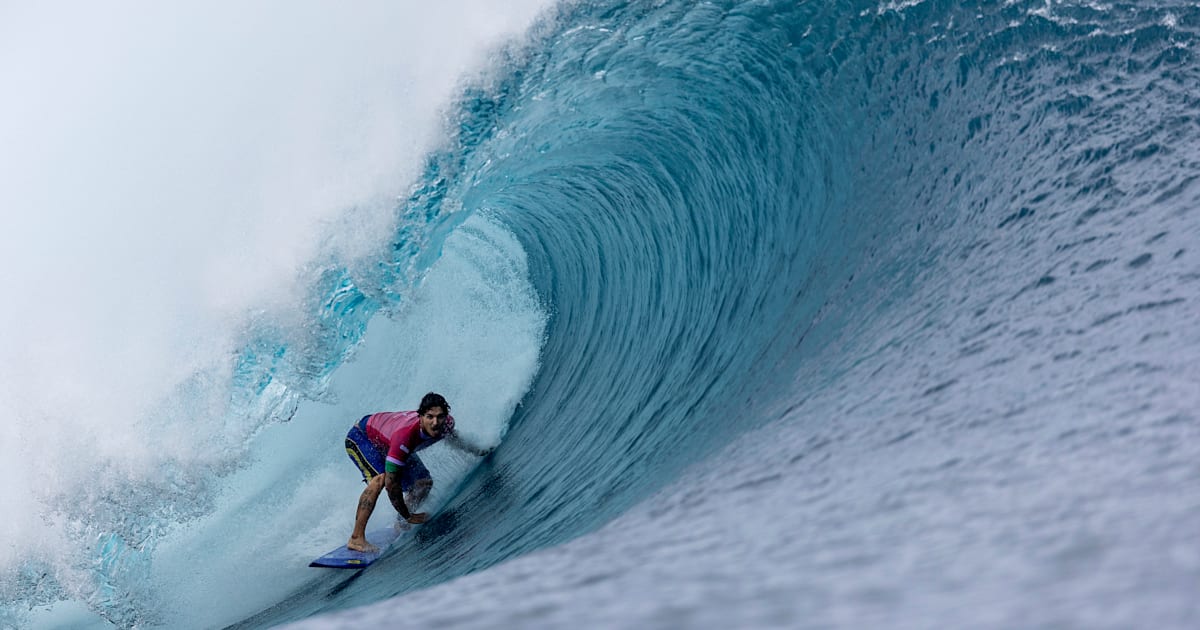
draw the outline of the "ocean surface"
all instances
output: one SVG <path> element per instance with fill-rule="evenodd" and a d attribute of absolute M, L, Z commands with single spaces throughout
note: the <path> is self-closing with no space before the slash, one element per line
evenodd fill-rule
<path fill-rule="evenodd" d="M 451 628 L 1197 628 L 1200 613 L 1200 6 L 1180 1 L 523 2 L 504 7 L 463 0 L 435 6 L 370 2 L 351 16 L 325 5 L 119 7 L 61 22 L 35 9 L 12 9 L 0 34 L 0 75 L 16 98 L 1 110 L 5 303 L 0 374 L 0 507 L 0 626 L 50 628 L 352 628 L 405 626 Z M 413 408 L 427 390 L 446 394 L 464 438 L 496 450 L 483 460 L 438 444 L 422 454 L 436 481 L 426 522 L 364 572 L 307 569 L 307 562 L 347 539 L 362 481 L 341 447 L 345 431 L 366 412 Z M 381 501 L 372 526 L 392 522 Z"/>

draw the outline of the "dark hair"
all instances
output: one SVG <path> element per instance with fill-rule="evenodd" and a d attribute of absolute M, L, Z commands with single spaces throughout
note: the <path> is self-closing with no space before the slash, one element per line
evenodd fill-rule
<path fill-rule="evenodd" d="M 442 407 L 445 413 L 449 414 L 450 410 L 450 405 L 442 395 L 432 392 L 428 392 L 422 399 L 417 411 L 418 415 L 422 415 L 430 409 L 434 407 Z"/>

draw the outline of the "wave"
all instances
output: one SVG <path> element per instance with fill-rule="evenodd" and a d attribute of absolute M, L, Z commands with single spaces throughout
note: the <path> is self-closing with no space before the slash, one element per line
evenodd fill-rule
<path fill-rule="evenodd" d="M 293 339 L 261 335 L 237 353 L 231 397 L 239 414 L 293 419 L 237 437 L 246 459 L 263 444 L 334 444 L 357 408 L 394 404 L 443 382 L 465 428 L 500 447 L 485 463 L 435 459 L 438 517 L 360 576 L 304 575 L 296 564 L 341 537 L 349 512 L 327 507 L 355 494 L 353 473 L 333 446 L 304 453 L 313 470 L 296 480 L 282 464 L 199 478 L 238 489 L 230 497 L 202 487 L 190 512 L 136 522 L 195 521 L 209 533 L 162 540 L 152 567 L 126 564 L 126 610 L 90 602 L 123 623 L 262 626 L 421 591 L 381 605 L 312 620 L 311 625 L 357 624 L 395 614 L 426 623 L 662 626 L 706 622 L 760 626 L 919 623 L 931 611 L 1005 627 L 1043 620 L 1146 619 L 1137 602 L 1157 602 L 1156 625 L 1185 625 L 1187 599 L 1177 587 L 1157 591 L 1122 580 L 1122 570 L 1149 571 L 1157 584 L 1181 584 L 1188 563 L 1137 560 L 1154 545 L 1189 558 L 1195 511 L 1142 507 L 1146 545 L 1131 542 L 1122 521 L 1145 487 L 1164 497 L 1190 497 L 1175 480 L 1195 453 L 1195 393 L 1165 372 L 1187 373 L 1199 337 L 1188 311 L 1196 201 L 1196 9 L 1178 4 L 923 3 L 571 3 L 540 20 L 523 43 L 503 50 L 452 107 L 449 142 L 430 153 L 381 264 L 329 267 L 312 287 L 309 308 L 319 316 Z M 265 554 L 264 568 L 224 583 L 220 577 L 281 530 L 302 541 Z M 141 532 L 111 531 L 111 491 L 88 508 L 95 530 L 128 546 Z M 239 616 L 175 615 L 164 611 L 177 601 L 219 602 Z M 1027 583 L 988 569 L 1014 553 Z M 461 310 L 470 322 L 415 316 Z M 430 363 L 396 359 L 415 346 Z M 461 296 L 445 307 L 429 304 L 451 290 Z M 204 544 L 216 549 L 212 562 L 194 560 Z M 1123 453 L 1129 464 L 1097 470 Z M 202 588 L 186 576 L 200 564 Z"/>

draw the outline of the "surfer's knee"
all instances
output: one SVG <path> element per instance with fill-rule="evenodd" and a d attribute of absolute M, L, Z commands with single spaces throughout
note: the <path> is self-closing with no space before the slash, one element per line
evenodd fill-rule
<path fill-rule="evenodd" d="M 433 483 L 431 478 L 422 478 L 415 481 L 409 494 L 409 500 L 413 505 L 417 505 L 423 502 L 425 498 L 429 495 Z"/>
<path fill-rule="evenodd" d="M 367 484 L 366 491 L 375 495 L 377 495 L 382 491 L 384 484 L 385 476 L 381 474 L 373 477 Z"/>

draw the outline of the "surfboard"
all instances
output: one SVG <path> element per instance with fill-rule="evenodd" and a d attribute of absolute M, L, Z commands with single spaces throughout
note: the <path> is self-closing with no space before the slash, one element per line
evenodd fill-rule
<path fill-rule="evenodd" d="M 310 567 L 345 569 L 364 569 L 378 559 L 396 539 L 403 535 L 406 531 L 398 531 L 394 525 L 366 532 L 367 541 L 379 548 L 377 552 L 364 552 L 351 550 L 344 545 L 325 554 L 310 563 Z"/>

